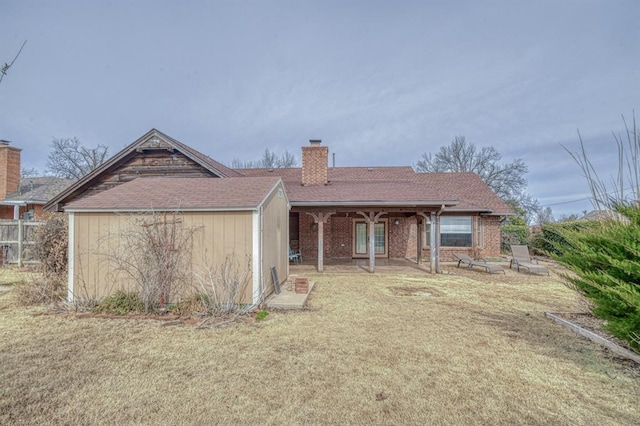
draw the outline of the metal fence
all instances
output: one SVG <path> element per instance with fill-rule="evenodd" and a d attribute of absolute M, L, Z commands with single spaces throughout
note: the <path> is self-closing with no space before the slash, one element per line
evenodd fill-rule
<path fill-rule="evenodd" d="M 44 225 L 43 221 L 6 220 L 0 220 L 0 246 L 2 249 L 2 265 L 12 264 L 16 264 L 21 267 L 25 264 L 40 263 L 35 257 L 33 250 L 35 243 L 35 232 L 38 226 Z"/>

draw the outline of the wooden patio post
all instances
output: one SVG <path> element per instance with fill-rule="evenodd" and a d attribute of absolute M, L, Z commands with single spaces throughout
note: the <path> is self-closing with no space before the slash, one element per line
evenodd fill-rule
<path fill-rule="evenodd" d="M 374 226 L 378 221 L 381 215 L 386 214 L 386 212 L 378 212 L 377 214 L 373 211 L 367 212 L 358 211 L 357 213 L 364 217 L 369 229 L 369 272 L 372 273 L 375 271 L 375 228 Z"/>
<path fill-rule="evenodd" d="M 308 212 L 306 213 L 314 218 L 314 223 L 318 225 L 318 264 L 317 266 L 318 272 L 323 272 L 323 258 L 324 252 L 323 235 L 324 233 L 323 226 L 331 215 L 335 214 L 335 212 L 320 212 L 316 213 Z"/>

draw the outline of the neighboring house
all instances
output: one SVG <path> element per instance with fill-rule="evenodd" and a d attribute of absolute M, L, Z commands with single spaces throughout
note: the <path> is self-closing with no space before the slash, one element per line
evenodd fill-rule
<path fill-rule="evenodd" d="M 43 206 L 50 200 L 70 185 L 73 181 L 68 179 L 53 177 L 30 177 L 21 179 L 21 149 L 10 145 L 8 141 L 0 140 L 0 219 L 14 219 L 37 220 L 43 217 Z"/>
<path fill-rule="evenodd" d="M 452 252 L 466 252 L 475 256 L 496 256 L 500 254 L 500 219 L 513 213 L 474 173 L 415 173 L 411 167 L 328 167 L 328 148 L 316 140 L 302 148 L 302 167 L 283 169 L 231 169 L 154 129 L 56 196 L 44 209 L 69 212 L 70 218 L 70 291 L 81 277 L 102 275 L 82 257 L 94 250 L 99 229 L 109 229 L 118 212 L 147 210 L 196 212 L 236 215 L 251 211 L 252 223 L 227 219 L 224 223 L 225 237 L 223 248 L 210 261 L 219 261 L 238 247 L 252 247 L 254 294 L 273 285 L 266 273 L 268 268 L 276 266 L 282 282 L 288 277 L 288 245 L 302 252 L 303 259 L 316 261 L 321 272 L 325 259 L 368 258 L 370 271 L 374 271 L 377 258 L 411 258 L 420 262 L 428 258 L 432 271 L 437 271 L 439 259 L 450 259 Z M 270 178 L 270 190 L 262 187 L 261 195 L 244 203 L 227 204 L 226 197 L 239 196 L 253 187 L 253 179 Z M 281 200 L 266 217 L 263 210 L 274 196 Z M 193 199 L 191 190 L 201 195 L 201 201 Z M 161 177 L 165 179 L 138 180 L 143 177 Z M 215 244 L 219 234 L 215 234 L 209 244 Z M 207 180 L 218 181 L 209 188 Z M 274 237 L 278 245 L 271 245 Z"/>

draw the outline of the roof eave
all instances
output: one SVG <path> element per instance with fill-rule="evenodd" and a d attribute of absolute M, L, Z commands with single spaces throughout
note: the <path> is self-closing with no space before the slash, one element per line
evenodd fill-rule
<path fill-rule="evenodd" d="M 172 212 L 176 211 L 183 212 L 209 212 L 252 211 L 258 210 L 258 207 L 254 206 L 241 206 L 219 207 L 196 207 L 188 208 L 177 206 L 171 207 L 121 208 L 93 208 L 71 207 L 63 207 L 65 213 L 138 213 L 161 212 Z"/>
<path fill-rule="evenodd" d="M 330 207 L 334 206 L 339 207 L 366 207 L 373 206 L 396 207 L 428 207 L 455 206 L 460 202 L 456 200 L 414 201 L 380 201 L 370 200 L 368 201 L 292 201 L 291 203 L 292 207 Z"/>

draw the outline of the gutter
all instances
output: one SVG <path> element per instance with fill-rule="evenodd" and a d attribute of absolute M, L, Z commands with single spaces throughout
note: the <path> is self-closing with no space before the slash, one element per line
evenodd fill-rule
<path fill-rule="evenodd" d="M 440 240 L 438 236 L 440 227 L 440 216 L 445 209 L 445 205 L 443 203 L 440 208 L 435 215 L 435 227 L 436 231 L 435 233 L 436 237 L 435 252 L 435 267 L 436 273 L 441 273 L 440 266 Z"/>
<path fill-rule="evenodd" d="M 187 212 L 219 212 L 242 211 L 257 211 L 261 206 L 243 207 L 233 207 L 235 206 L 212 208 L 185 208 L 178 206 L 173 207 L 168 207 L 158 208 L 148 207 L 144 208 L 140 207 L 136 208 L 76 208 L 70 207 L 72 208 L 64 207 L 64 213 L 128 213 L 151 212 L 170 212 L 174 211 Z"/>
<path fill-rule="evenodd" d="M 291 201 L 291 207 L 329 207 L 352 206 L 371 206 L 422 207 L 451 206 L 459 205 L 459 200 L 436 200 L 434 201 L 345 201 L 320 201 L 316 202 L 310 201 Z"/>

